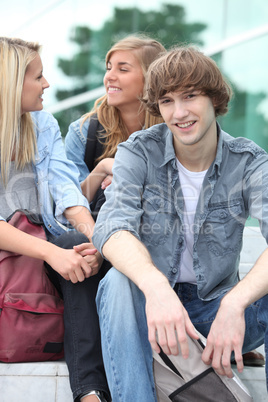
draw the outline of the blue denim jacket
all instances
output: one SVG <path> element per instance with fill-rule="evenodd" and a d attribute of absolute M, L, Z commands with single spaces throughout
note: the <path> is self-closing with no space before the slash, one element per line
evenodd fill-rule
<path fill-rule="evenodd" d="M 65 138 L 65 148 L 67 157 L 75 163 L 79 170 L 79 182 L 81 183 L 88 175 L 90 173 L 86 164 L 84 161 L 88 130 L 89 124 L 89 120 L 86 120 L 81 129 L 81 124 L 82 120 L 81 118 L 70 124 L 68 132 Z"/>
<path fill-rule="evenodd" d="M 52 115 L 46 112 L 43 111 L 39 112 L 33 112 L 32 116 L 35 127 L 37 142 L 37 150 L 35 163 L 33 165 L 33 169 L 35 173 L 35 180 L 38 191 L 38 197 L 42 216 L 45 226 L 52 234 L 57 236 L 63 233 L 67 230 L 68 221 L 63 214 L 66 208 L 79 205 L 89 208 L 87 199 L 82 195 L 78 179 L 79 173 L 76 167 L 72 162 L 68 160 L 65 154 L 64 146 L 58 124 Z M 2 221 L 3 219 L 0 215 Z"/>
<path fill-rule="evenodd" d="M 155 265 L 167 276 L 171 285 L 175 285 L 180 270 L 181 254 L 185 247 L 184 232 L 186 228 L 183 221 L 184 201 L 180 184 L 173 145 L 173 135 L 164 123 L 142 131 L 132 134 L 126 142 L 119 145 L 113 170 L 114 175 L 112 185 L 105 191 L 106 201 L 99 214 L 93 237 L 93 243 L 100 250 L 112 234 L 121 230 L 128 230 L 145 244 Z M 199 298 L 206 300 L 213 299 L 235 285 L 239 279 L 238 269 L 244 225 L 249 215 L 258 219 L 264 237 L 268 242 L 268 154 L 249 139 L 241 138 L 233 138 L 218 127 L 218 139 L 217 154 L 204 179 L 198 203 L 193 227 L 189 229 L 194 233 L 193 258 L 193 267 L 196 277 Z"/>

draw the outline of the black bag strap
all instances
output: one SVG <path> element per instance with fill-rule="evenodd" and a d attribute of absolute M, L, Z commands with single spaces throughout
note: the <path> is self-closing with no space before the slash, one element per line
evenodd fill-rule
<path fill-rule="evenodd" d="M 161 347 L 158 345 L 160 347 L 160 351 L 159 355 L 167 366 L 175 373 L 182 378 L 183 378 L 183 377 L 169 358 L 163 351 Z"/>
<path fill-rule="evenodd" d="M 159 344 L 158 344 L 160 351 L 159 355 L 166 365 L 175 373 L 182 378 L 183 378 L 182 374 L 180 373 L 172 362 L 169 358 L 163 351 Z M 200 345 L 203 350 L 205 346 L 201 340 L 202 339 L 197 339 L 196 342 Z"/>
<path fill-rule="evenodd" d="M 89 125 L 88 129 L 84 160 L 90 172 L 93 170 L 96 165 L 96 160 L 103 154 L 104 148 L 104 144 L 101 140 L 101 135 L 106 132 L 103 127 L 98 120 L 96 113 L 91 116 Z M 92 217 L 96 220 L 99 211 L 105 200 L 104 192 L 100 187 L 90 205 Z"/>
<path fill-rule="evenodd" d="M 19 212 L 22 214 L 26 215 L 27 219 L 32 223 L 44 227 L 43 219 L 41 214 L 38 214 L 30 211 L 26 209 L 17 209 L 8 217 L 7 217 L 6 221 L 9 222 L 15 214 L 15 213 Z"/>
<path fill-rule="evenodd" d="M 98 114 L 95 114 L 91 116 L 88 129 L 87 139 L 85 151 L 85 155 L 84 160 L 90 172 L 93 170 L 96 164 L 96 160 L 101 156 L 104 150 L 104 144 L 100 141 L 100 137 L 101 133 L 104 133 L 105 131 L 103 127 L 98 120 L 97 115 Z"/>

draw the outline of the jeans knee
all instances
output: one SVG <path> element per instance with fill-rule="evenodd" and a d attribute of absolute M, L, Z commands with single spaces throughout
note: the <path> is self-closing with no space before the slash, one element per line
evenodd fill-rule
<path fill-rule="evenodd" d="M 100 310 L 100 306 L 104 305 L 115 308 L 115 304 L 119 308 L 126 305 L 129 302 L 127 301 L 132 299 L 130 280 L 123 274 L 117 270 L 113 266 L 107 273 L 104 278 L 100 281 L 97 293 L 96 300 L 97 307 L 98 313 Z"/>
<path fill-rule="evenodd" d="M 74 245 L 78 245 L 89 241 L 87 237 L 83 234 L 79 232 L 75 231 L 70 231 L 63 234 L 56 239 L 54 240 L 54 244 L 58 246 L 59 247 L 67 249 L 72 249 Z"/>
<path fill-rule="evenodd" d="M 268 295 L 266 295 L 263 297 L 254 304 L 257 305 L 258 308 L 257 313 L 258 322 L 264 327 L 267 332 L 268 332 Z"/>

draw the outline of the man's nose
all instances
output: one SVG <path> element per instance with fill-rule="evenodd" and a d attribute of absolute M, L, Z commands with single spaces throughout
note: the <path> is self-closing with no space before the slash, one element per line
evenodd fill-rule
<path fill-rule="evenodd" d="M 173 113 L 175 118 L 180 119 L 180 120 L 188 116 L 189 112 L 184 102 L 178 101 L 180 102 L 175 102 L 174 107 L 174 113 Z"/>

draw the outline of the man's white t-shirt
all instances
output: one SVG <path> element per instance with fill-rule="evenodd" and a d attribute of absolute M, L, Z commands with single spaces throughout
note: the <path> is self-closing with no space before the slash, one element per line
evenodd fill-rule
<path fill-rule="evenodd" d="M 181 267 L 179 276 L 176 282 L 186 282 L 196 284 L 196 277 L 193 268 L 193 253 L 194 231 L 193 232 L 195 214 L 198 201 L 203 181 L 206 174 L 207 170 L 199 172 L 193 172 L 186 169 L 177 158 L 177 165 L 179 173 L 179 177 L 183 195 L 184 199 L 184 214 L 185 242 L 186 246 L 182 254 Z"/>

